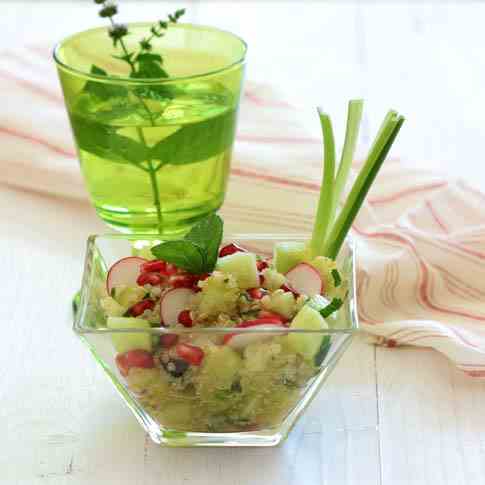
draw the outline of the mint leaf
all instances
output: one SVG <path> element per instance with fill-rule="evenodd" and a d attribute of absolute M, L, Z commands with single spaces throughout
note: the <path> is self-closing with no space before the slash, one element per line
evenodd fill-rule
<path fill-rule="evenodd" d="M 217 260 L 219 247 L 222 239 L 223 229 L 223 220 L 217 215 L 212 213 L 195 224 L 183 240 L 173 241 L 168 241 L 155 246 L 151 251 L 155 257 L 173 264 L 191 273 L 195 274 L 210 273 L 214 268 Z"/>
<path fill-rule="evenodd" d="M 102 100 L 106 100 L 110 98 L 117 97 L 122 97 L 127 96 L 128 92 L 125 88 L 112 83 L 108 84 L 101 81 L 88 81 L 85 85 L 83 91 L 92 95 L 93 95 Z M 95 75 L 102 76 L 108 76 L 107 72 L 95 65 L 92 65 L 90 72 Z"/>
<path fill-rule="evenodd" d="M 107 158 L 111 161 L 121 163 L 129 163 L 138 165 L 147 160 L 148 154 L 148 149 L 143 145 L 130 138 L 117 134 L 115 128 L 91 121 L 75 114 L 71 114 L 71 123 L 75 138 L 79 149 L 83 150 L 100 157 Z"/>
<path fill-rule="evenodd" d="M 160 244 L 152 248 L 151 251 L 156 258 L 174 264 L 178 267 L 187 271 L 193 274 L 200 274 L 204 272 L 205 262 L 205 257 L 202 248 L 189 241 L 181 240 L 175 241 L 168 241 Z"/>
<path fill-rule="evenodd" d="M 149 53 L 142 53 L 137 56 L 136 61 L 139 62 L 144 63 L 142 62 L 148 63 L 153 62 L 157 62 L 160 64 L 164 63 L 163 62 L 162 58 L 159 54 Z"/>
<path fill-rule="evenodd" d="M 169 78 L 168 74 L 161 66 L 163 61 L 161 55 L 150 53 L 141 53 L 136 57 L 137 69 L 134 73 L 130 74 L 130 77 L 135 78 L 146 78 L 151 79 L 164 78 Z M 172 86 L 156 85 L 148 85 L 144 86 L 137 86 L 134 91 L 137 96 L 144 98 L 148 98 L 160 101 L 167 101 L 174 98 L 174 89 Z"/>
<path fill-rule="evenodd" d="M 174 165 L 194 163 L 204 160 L 213 156 L 219 154 L 230 147 L 234 138 L 236 115 L 235 110 L 229 110 L 222 114 L 196 123 L 185 125 L 180 129 L 170 136 L 162 140 L 152 147 L 150 155 L 153 159 L 161 160 L 165 164 L 170 164 Z"/>
<path fill-rule="evenodd" d="M 223 221 L 217 214 L 213 213 L 196 223 L 185 237 L 185 240 L 192 242 L 201 248 L 205 253 L 205 265 L 204 272 L 211 272 L 214 268 L 217 261 L 218 253 L 220 244 L 221 244 L 223 232 Z"/>
<path fill-rule="evenodd" d="M 167 73 L 161 66 L 161 57 L 155 54 L 140 54 L 136 60 L 138 67 L 136 71 L 130 74 L 130 78 L 167 78 L 169 77 Z"/>

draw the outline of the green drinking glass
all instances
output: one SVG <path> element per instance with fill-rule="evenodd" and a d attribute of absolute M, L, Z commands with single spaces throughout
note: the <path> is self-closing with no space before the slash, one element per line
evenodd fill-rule
<path fill-rule="evenodd" d="M 125 233 L 179 234 L 185 232 L 193 223 L 221 206 L 225 197 L 244 71 L 246 43 L 233 34 L 212 28 L 188 24 L 171 24 L 163 37 L 153 39 L 150 55 L 163 55 L 163 70 L 169 77 L 130 77 L 130 65 L 114 56 L 124 55 L 119 43 L 115 48 L 106 28 L 98 28 L 76 34 L 57 44 L 54 54 L 83 174 L 93 204 L 99 216 L 111 227 Z M 127 52 L 139 51 L 139 43 L 150 31 L 150 23 L 136 23 L 128 25 L 129 33 L 123 40 Z"/>

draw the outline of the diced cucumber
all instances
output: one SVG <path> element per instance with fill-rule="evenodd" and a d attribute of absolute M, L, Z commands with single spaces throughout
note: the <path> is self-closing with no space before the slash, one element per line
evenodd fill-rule
<path fill-rule="evenodd" d="M 126 333 L 112 334 L 111 337 L 115 350 L 119 353 L 123 353 L 131 350 L 140 349 L 148 351 L 152 351 L 152 343 L 151 334 L 147 332 L 141 333 Z M 113 329 L 123 329 L 132 328 L 147 329 L 151 328 L 149 322 L 143 319 L 124 317 L 109 317 L 107 320 L 107 327 Z"/>
<path fill-rule="evenodd" d="M 226 274 L 231 274 L 236 278 L 238 285 L 241 289 L 248 289 L 250 288 L 259 287 L 259 279 L 257 267 L 257 262 L 255 254 L 247 252 L 238 252 L 219 259 L 217 263 L 217 269 Z"/>
<path fill-rule="evenodd" d="M 323 335 L 320 333 L 290 333 L 288 336 L 288 346 L 295 352 L 301 354 L 306 361 L 314 364 L 317 356 L 322 346 L 323 342 L 327 339 L 328 335 Z M 319 331 L 327 329 L 328 325 L 318 311 L 309 304 L 306 304 L 297 314 L 290 325 L 290 329 L 314 330 Z"/>
<path fill-rule="evenodd" d="M 236 377 L 242 366 L 242 360 L 238 353 L 228 346 L 214 346 L 206 353 L 201 370 L 199 381 L 201 395 L 208 395 L 217 390 L 224 389 L 230 389 L 236 378 Z"/>
<path fill-rule="evenodd" d="M 129 308 L 143 299 L 146 293 L 147 293 L 145 289 L 141 287 L 134 287 L 121 286 L 113 288 L 115 300 L 121 305 L 127 308 Z"/>
<path fill-rule="evenodd" d="M 125 314 L 128 308 L 119 304 L 114 298 L 110 297 L 106 297 L 101 299 L 100 300 L 100 304 L 106 316 L 111 317 L 120 317 Z"/>
<path fill-rule="evenodd" d="M 271 268 L 267 268 L 262 271 L 263 278 L 263 282 L 262 286 L 266 289 L 271 290 L 269 291 L 274 291 L 280 288 L 287 281 L 285 276 L 277 271 Z"/>
<path fill-rule="evenodd" d="M 296 306 L 295 298 L 291 292 L 285 292 L 282 290 L 277 290 L 269 296 L 264 298 L 262 301 L 263 309 L 275 312 L 289 319 L 294 315 Z"/>
<path fill-rule="evenodd" d="M 280 242 L 275 244 L 273 254 L 273 262 L 278 272 L 285 273 L 301 262 L 305 261 L 309 253 L 305 242 Z"/>

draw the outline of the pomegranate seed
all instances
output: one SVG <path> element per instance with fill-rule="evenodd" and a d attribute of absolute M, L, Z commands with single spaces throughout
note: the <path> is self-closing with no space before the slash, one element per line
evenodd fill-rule
<path fill-rule="evenodd" d="M 126 360 L 125 354 L 118 354 L 115 359 L 116 364 L 122 376 L 126 377 L 129 373 L 129 369 L 127 365 Z"/>
<path fill-rule="evenodd" d="M 179 357 L 193 365 L 199 366 L 204 358 L 204 351 L 199 347 L 188 344 L 182 343 L 176 346 L 176 351 Z"/>
<path fill-rule="evenodd" d="M 175 265 L 170 263 L 166 263 L 165 269 L 164 273 L 168 276 L 170 276 L 178 273 L 178 269 Z"/>
<path fill-rule="evenodd" d="M 197 276 L 186 274 L 182 275 L 178 275 L 172 276 L 169 279 L 169 285 L 173 287 L 174 288 L 191 288 L 197 280 Z"/>
<path fill-rule="evenodd" d="M 144 286 L 145 284 L 149 284 L 153 286 L 156 286 L 160 284 L 162 279 L 160 275 L 156 273 L 141 273 L 137 279 L 137 284 L 140 286 Z"/>
<path fill-rule="evenodd" d="M 268 264 L 266 261 L 262 260 L 257 262 L 257 267 L 258 271 L 262 271 L 270 266 Z"/>
<path fill-rule="evenodd" d="M 160 336 L 160 342 L 161 346 L 165 348 L 169 348 L 176 344 L 178 340 L 178 335 L 174 334 L 164 334 Z"/>
<path fill-rule="evenodd" d="M 117 365 L 120 372 L 123 376 L 127 376 L 130 369 L 134 367 L 139 368 L 151 368 L 155 367 L 155 363 L 153 357 L 151 353 L 144 350 L 139 349 L 135 349 L 124 353 L 125 354 L 118 354 L 115 360 Z"/>
<path fill-rule="evenodd" d="M 253 299 L 258 300 L 259 300 L 264 297 L 263 291 L 259 288 L 251 288 L 247 290 L 248 295 Z"/>
<path fill-rule="evenodd" d="M 164 272 L 167 263 L 164 261 L 159 260 L 155 260 L 153 261 L 149 261 L 145 263 L 142 264 L 140 268 L 141 273 L 152 272 Z"/>
<path fill-rule="evenodd" d="M 185 327 L 192 327 L 193 325 L 193 321 L 191 317 L 190 312 L 189 310 L 184 310 L 179 313 L 178 320 L 178 322 L 184 326 Z"/>
<path fill-rule="evenodd" d="M 239 252 L 246 252 L 246 250 L 237 245 L 233 243 L 231 243 L 221 248 L 219 252 L 219 257 L 222 257 L 230 255 Z"/>
<path fill-rule="evenodd" d="M 149 352 L 145 350 L 139 349 L 134 349 L 136 350 L 131 350 L 125 353 L 125 360 L 129 368 L 133 367 L 144 368 L 153 368 L 155 365 L 153 355 Z"/>
<path fill-rule="evenodd" d="M 299 297 L 300 295 L 297 291 L 290 286 L 286 284 L 284 284 L 279 288 L 286 292 L 291 292 L 295 297 Z"/>
<path fill-rule="evenodd" d="M 143 314 L 145 310 L 149 309 L 149 310 L 153 309 L 155 304 L 153 300 L 146 299 L 137 303 L 131 307 L 129 311 L 130 313 L 133 317 L 137 317 Z"/>

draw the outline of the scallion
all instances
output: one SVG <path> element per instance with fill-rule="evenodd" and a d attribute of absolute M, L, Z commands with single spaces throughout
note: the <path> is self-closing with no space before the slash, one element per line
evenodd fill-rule
<path fill-rule="evenodd" d="M 362 113 L 363 100 L 350 100 L 348 108 L 347 125 L 344 145 L 336 177 L 335 156 L 335 144 L 331 119 L 328 114 L 319 111 L 324 143 L 324 170 L 317 212 L 310 247 L 313 257 L 320 255 L 335 259 L 352 224 L 394 141 L 405 119 L 392 109 L 387 113 L 372 144 L 363 167 L 358 175 L 350 192 L 338 216 L 334 221 L 341 195 L 345 187 L 356 147 Z"/>
<path fill-rule="evenodd" d="M 324 169 L 319 202 L 310 247 L 312 254 L 315 256 L 321 253 L 326 236 L 331 224 L 334 182 L 335 166 L 335 145 L 332 124 L 329 115 L 318 109 L 324 142 Z"/>

